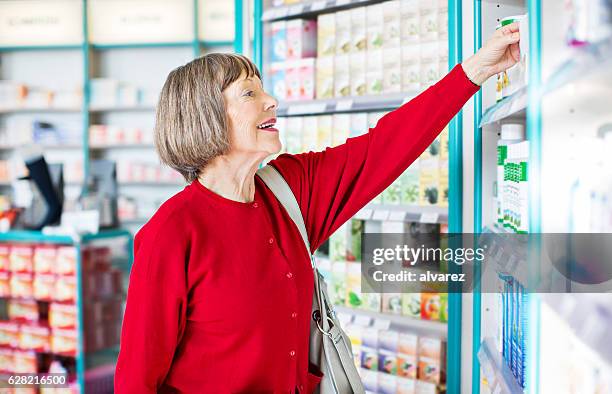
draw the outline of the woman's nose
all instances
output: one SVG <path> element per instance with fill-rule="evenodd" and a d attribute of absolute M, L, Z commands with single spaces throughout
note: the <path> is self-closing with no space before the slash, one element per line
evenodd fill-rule
<path fill-rule="evenodd" d="M 265 105 L 265 110 L 268 111 L 276 109 L 278 106 L 278 100 L 272 96 L 268 94 L 265 95 L 267 95 L 267 99 Z"/>

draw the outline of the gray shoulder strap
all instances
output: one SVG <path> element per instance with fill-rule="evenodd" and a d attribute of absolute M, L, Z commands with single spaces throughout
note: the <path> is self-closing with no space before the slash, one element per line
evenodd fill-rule
<path fill-rule="evenodd" d="M 291 218 L 296 225 L 302 237 L 308 252 L 312 259 L 308 237 L 304 220 L 296 198 L 286 181 L 276 169 L 270 165 L 266 165 L 257 171 L 257 175 L 262 179 L 288 213 Z"/>

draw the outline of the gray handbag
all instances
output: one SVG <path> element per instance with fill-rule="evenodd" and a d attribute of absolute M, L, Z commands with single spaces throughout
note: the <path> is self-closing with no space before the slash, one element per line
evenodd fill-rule
<path fill-rule="evenodd" d="M 302 237 L 309 255 L 314 273 L 314 289 L 310 329 L 309 362 L 317 366 L 323 374 L 323 378 L 315 393 L 324 394 L 363 394 L 365 391 L 354 363 L 350 341 L 342 329 L 328 296 L 326 283 L 317 268 L 315 259 L 311 252 L 305 225 L 298 203 L 292 191 L 280 173 L 269 164 L 257 170 L 257 174 L 274 194 L 296 225 Z"/>

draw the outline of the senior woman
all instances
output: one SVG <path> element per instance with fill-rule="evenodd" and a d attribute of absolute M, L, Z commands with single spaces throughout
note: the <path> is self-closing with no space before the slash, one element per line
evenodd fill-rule
<path fill-rule="evenodd" d="M 161 160 L 181 173 L 189 184 L 183 190 L 165 202 L 135 237 L 135 260 L 131 274 L 115 380 L 116 393 L 313 393 L 322 377 L 308 365 L 310 315 L 313 289 L 313 272 L 298 229 L 272 193 L 255 174 L 262 160 L 282 149 L 276 123 L 277 100 L 263 91 L 259 71 L 246 57 L 229 54 L 209 54 L 171 71 L 162 89 L 157 110 L 155 141 Z M 368 133 L 321 152 L 282 155 L 271 162 L 288 183 L 296 197 L 305 221 L 312 251 L 319 247 L 335 230 L 384 189 L 419 156 L 487 78 L 515 64 L 518 58 L 518 25 L 509 25 L 498 31 L 481 50 L 413 100 L 383 117 Z"/>

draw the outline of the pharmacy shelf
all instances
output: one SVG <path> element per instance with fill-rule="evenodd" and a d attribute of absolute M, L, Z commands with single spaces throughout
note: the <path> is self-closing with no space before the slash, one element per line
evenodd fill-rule
<path fill-rule="evenodd" d="M 562 64 L 552 73 L 550 78 L 543 86 L 544 94 L 550 93 L 570 83 L 576 82 L 585 77 L 602 72 L 609 72 L 612 68 L 612 38 L 598 43 L 574 49 L 571 58 Z"/>
<path fill-rule="evenodd" d="M 182 42 L 161 42 L 139 43 L 123 43 L 101 44 L 90 44 L 90 48 L 101 51 L 102 50 L 125 49 L 153 48 L 165 48 L 186 47 L 190 47 L 193 45 L 193 41 L 186 41 Z"/>
<path fill-rule="evenodd" d="M 157 181 L 159 182 L 151 181 L 121 181 L 117 184 L 121 187 L 180 187 L 185 186 L 185 183 L 179 182 Z"/>
<path fill-rule="evenodd" d="M 509 394 L 523 394 L 523 390 L 516 380 L 507 364 L 503 361 L 501 353 L 496 350 L 495 341 L 493 338 L 486 338 L 480 345 L 480 349 L 478 352 L 478 359 L 479 361 L 492 393 Z"/>
<path fill-rule="evenodd" d="M 27 143 L 31 145 L 35 144 L 44 150 L 65 150 L 82 149 L 82 145 L 78 144 L 45 144 L 41 145 L 34 142 Z M 27 146 L 24 144 L 22 145 L 0 145 L 0 151 L 8 151 Z"/>
<path fill-rule="evenodd" d="M 371 95 L 318 100 L 296 101 L 289 101 L 281 102 L 277 110 L 277 116 L 281 117 L 343 113 L 392 110 L 399 107 L 413 98 L 419 93 L 411 92 L 409 93 L 401 93 L 378 95 Z"/>
<path fill-rule="evenodd" d="M 370 203 L 363 208 L 355 215 L 355 219 L 364 220 L 397 221 L 428 223 L 448 223 L 448 208 L 439 206 L 428 206 L 392 204 L 382 204 Z"/>
<path fill-rule="evenodd" d="M 609 328 L 612 323 L 612 306 L 610 305 L 609 298 L 602 298 L 600 294 L 567 294 L 553 293 L 551 294 L 540 294 L 539 296 L 542 301 L 555 312 L 567 323 L 578 338 L 610 365 L 612 365 L 612 348 L 610 345 Z"/>
<path fill-rule="evenodd" d="M 323 13 L 341 11 L 341 10 L 383 2 L 385 0 L 321 0 L 319 1 L 314 1 L 308 4 L 300 4 L 283 6 L 270 8 L 263 12 L 261 19 L 264 22 L 305 17 L 311 17 L 318 14 Z"/>
<path fill-rule="evenodd" d="M 26 107 L 14 107 L 12 108 L 0 108 L 0 114 L 13 114 L 28 113 L 26 114 L 35 113 L 74 113 L 83 112 L 81 107 Z"/>
<path fill-rule="evenodd" d="M 526 112 L 528 97 L 528 90 L 526 86 L 513 94 L 505 98 L 493 106 L 487 109 L 483 115 L 479 127 L 483 127 L 486 125 L 505 120 L 520 119 L 526 119 Z"/>
<path fill-rule="evenodd" d="M 95 150 L 103 150 L 120 149 L 124 149 L 128 150 L 133 149 L 154 149 L 156 145 L 148 143 L 141 144 L 119 144 L 97 145 L 90 145 L 88 149 Z"/>
<path fill-rule="evenodd" d="M 447 324 L 438 321 L 418 319 L 400 315 L 395 315 L 353 308 L 344 306 L 336 305 L 334 308 L 336 312 L 349 315 L 358 316 L 365 316 L 370 318 L 375 321 L 384 321 L 389 322 L 389 328 L 401 331 L 409 331 L 428 336 L 437 337 L 441 339 L 446 339 L 448 333 Z"/>
<path fill-rule="evenodd" d="M 89 108 L 89 112 L 92 113 L 115 112 L 141 112 L 154 111 L 156 106 L 150 105 L 139 105 L 137 106 L 93 106 Z"/>
<path fill-rule="evenodd" d="M 119 229 L 114 230 L 103 230 L 95 234 L 84 234 L 77 238 L 76 239 L 68 235 L 53 235 L 45 234 L 39 231 L 27 230 L 13 230 L 6 232 L 0 232 L 0 242 L 17 242 L 40 243 L 67 244 L 74 244 L 80 242 L 85 242 L 100 239 L 106 239 L 118 237 L 131 237 L 131 233 L 125 230 Z"/>
<path fill-rule="evenodd" d="M 53 45 L 43 46 L 39 45 L 31 46 L 0 46 L 0 52 L 7 52 L 30 51 L 40 51 L 73 50 L 81 50 L 84 46 L 80 44 L 72 44 L 70 45 Z"/>

